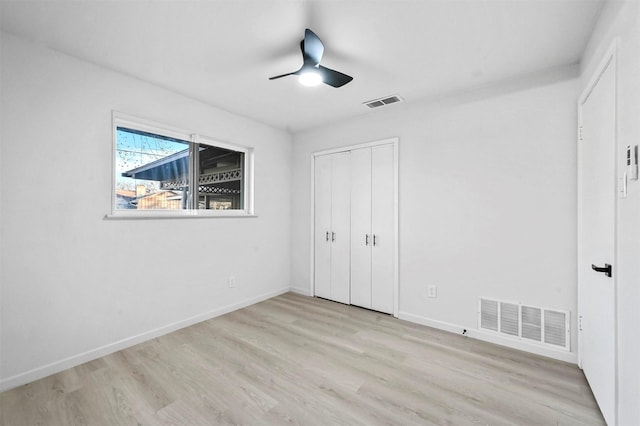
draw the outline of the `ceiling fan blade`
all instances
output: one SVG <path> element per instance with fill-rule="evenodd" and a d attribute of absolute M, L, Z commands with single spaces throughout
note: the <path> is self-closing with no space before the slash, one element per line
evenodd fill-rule
<path fill-rule="evenodd" d="M 316 66 L 320 63 L 324 50 L 324 46 L 319 37 L 309 29 L 305 29 L 305 36 L 301 46 L 302 51 L 305 65 L 309 65 Z"/>
<path fill-rule="evenodd" d="M 348 83 L 353 80 L 353 77 L 347 75 L 337 71 L 327 68 L 323 66 L 319 66 L 318 69 L 322 77 L 323 82 L 333 87 L 340 87 Z"/>
<path fill-rule="evenodd" d="M 277 79 L 291 75 L 297 75 L 299 74 L 301 70 L 299 70 L 297 71 L 288 73 L 276 76 L 270 77 L 269 80 L 273 80 Z"/>

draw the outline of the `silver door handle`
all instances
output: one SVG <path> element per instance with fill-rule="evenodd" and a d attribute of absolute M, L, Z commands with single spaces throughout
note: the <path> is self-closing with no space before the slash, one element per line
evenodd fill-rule
<path fill-rule="evenodd" d="M 332 242 L 336 241 L 335 240 L 335 232 L 332 232 Z"/>
<path fill-rule="evenodd" d="M 365 246 L 368 246 L 369 244 L 369 235 L 367 234 L 365 234 Z"/>
<path fill-rule="evenodd" d="M 326 235 L 326 240 L 328 243 L 329 239 L 329 233 L 327 230 Z"/>
<path fill-rule="evenodd" d="M 373 245 L 375 248 L 376 244 L 376 236 L 377 235 L 373 234 Z"/>

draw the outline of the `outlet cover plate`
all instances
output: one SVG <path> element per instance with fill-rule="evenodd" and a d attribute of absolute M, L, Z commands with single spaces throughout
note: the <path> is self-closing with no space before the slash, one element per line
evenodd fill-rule
<path fill-rule="evenodd" d="M 427 296 L 430 298 L 436 298 L 437 296 L 437 286 L 435 285 L 429 285 L 427 288 Z"/>

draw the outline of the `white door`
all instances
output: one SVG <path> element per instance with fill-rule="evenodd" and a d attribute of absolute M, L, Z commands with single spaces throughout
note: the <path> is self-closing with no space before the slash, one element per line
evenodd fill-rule
<path fill-rule="evenodd" d="M 351 303 L 360 306 L 387 313 L 394 313 L 394 258 L 395 246 L 394 223 L 394 146 L 390 144 L 352 150 L 351 157 L 351 228 L 352 232 L 351 257 Z"/>
<path fill-rule="evenodd" d="M 314 294 L 320 297 L 327 298 L 331 298 L 331 156 L 325 155 L 316 157 L 314 167 Z"/>
<path fill-rule="evenodd" d="M 394 223 L 394 145 L 387 144 L 373 147 L 371 157 L 371 224 L 372 237 L 371 308 L 380 312 L 393 313 L 394 309 L 394 250 L 395 246 Z"/>
<path fill-rule="evenodd" d="M 349 257 L 350 239 L 350 191 L 349 152 L 332 154 L 315 157 L 314 172 L 314 295 L 343 303 L 349 303 L 349 279 L 350 261 Z"/>
<path fill-rule="evenodd" d="M 342 152 L 331 155 L 332 161 L 331 194 L 331 292 L 330 299 L 335 301 L 350 304 L 350 160 L 350 152 Z"/>
<path fill-rule="evenodd" d="M 614 258 L 616 185 L 615 169 L 616 131 L 616 78 L 615 61 L 613 57 L 600 71 L 600 77 L 588 88 L 580 102 L 581 130 L 582 135 L 579 142 L 579 293 L 580 346 L 579 353 L 580 365 L 583 370 L 608 425 L 616 425 L 616 349 L 615 262 Z M 612 278 L 595 270 L 593 266 L 603 268 L 605 264 L 613 265 Z"/>
<path fill-rule="evenodd" d="M 371 233 L 371 199 L 372 193 L 371 184 L 371 148 L 362 148 L 351 151 L 351 304 L 371 309 L 371 249 L 373 241 Z"/>

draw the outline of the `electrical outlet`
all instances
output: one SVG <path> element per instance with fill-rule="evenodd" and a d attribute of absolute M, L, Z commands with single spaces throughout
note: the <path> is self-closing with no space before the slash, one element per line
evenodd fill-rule
<path fill-rule="evenodd" d="M 427 288 L 427 297 L 432 298 L 436 298 L 437 296 L 437 286 L 435 285 L 429 285 Z"/>
<path fill-rule="evenodd" d="M 236 286 L 236 280 L 234 276 L 229 276 L 228 279 L 228 284 L 230 288 L 235 288 Z"/>

